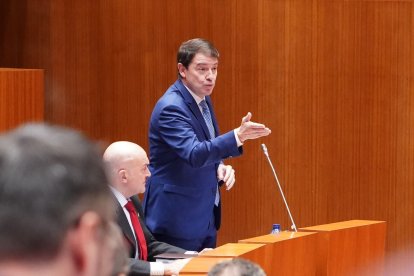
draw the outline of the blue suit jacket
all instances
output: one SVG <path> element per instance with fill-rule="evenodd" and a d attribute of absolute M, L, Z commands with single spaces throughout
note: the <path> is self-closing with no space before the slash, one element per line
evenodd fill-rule
<path fill-rule="evenodd" d="M 207 232 L 208 225 L 213 213 L 214 203 L 218 180 L 217 175 L 217 167 L 223 159 L 233 156 L 239 156 L 242 152 L 242 147 L 238 148 L 233 130 L 217 137 L 219 131 L 210 98 L 206 96 L 206 100 L 211 112 L 217 138 L 209 139 L 208 128 L 196 102 L 180 80 L 177 80 L 158 101 L 154 109 L 151 117 L 149 134 L 150 154 L 150 168 L 152 175 L 148 181 L 144 201 L 144 209 L 147 225 L 153 233 L 165 235 L 175 238 L 185 239 L 204 238 Z"/>

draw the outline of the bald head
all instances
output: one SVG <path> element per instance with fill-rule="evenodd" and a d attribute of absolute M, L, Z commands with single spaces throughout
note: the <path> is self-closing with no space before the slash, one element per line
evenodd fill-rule
<path fill-rule="evenodd" d="M 146 179 L 151 175 L 148 169 L 149 161 L 144 149 L 138 145 L 134 143 L 126 141 L 119 141 L 111 144 L 106 150 L 103 157 L 111 177 L 111 185 L 120 192 L 127 198 L 137 194 L 145 192 L 145 187 Z"/>
<path fill-rule="evenodd" d="M 125 162 L 125 161 L 139 157 L 146 157 L 146 153 L 144 149 L 138 145 L 134 143 L 126 141 L 119 141 L 113 143 L 108 147 L 104 153 L 104 161 L 110 163 L 114 163 Z"/>

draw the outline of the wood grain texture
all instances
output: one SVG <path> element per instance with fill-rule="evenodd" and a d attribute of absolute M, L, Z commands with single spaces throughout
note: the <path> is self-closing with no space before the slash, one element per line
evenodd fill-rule
<path fill-rule="evenodd" d="M 382 221 L 351 220 L 347 221 L 316 226 L 299 229 L 305 231 L 318 232 L 319 246 L 315 251 L 318 259 L 318 270 L 317 275 L 356 275 L 360 276 L 365 275 L 396 275 L 394 274 L 384 274 L 384 259 L 386 231 L 386 223 Z"/>
<path fill-rule="evenodd" d="M 278 258 L 271 245 L 255 243 L 227 243 L 209 251 L 207 251 L 201 255 L 202 258 L 207 257 L 213 258 L 222 257 L 242 258 L 243 259 L 249 260 L 257 264 L 265 271 L 267 275 L 274 275 L 274 267 L 278 267 L 276 259 Z M 285 266 L 291 268 L 291 262 Z M 302 274 L 305 275 L 315 275 L 314 274 Z M 279 275 L 288 275 L 283 273 L 282 273 Z M 294 273 L 290 275 L 298 275 Z"/>
<path fill-rule="evenodd" d="M 44 121 L 44 74 L 43 70 L 29 69 L 16 69 L 0 68 L 0 132 L 6 131 L 16 127 L 23 123 L 30 122 Z"/>
<path fill-rule="evenodd" d="M 207 275 L 208 271 L 210 271 L 212 267 L 218 263 L 231 260 L 233 258 L 227 257 L 195 257 L 190 260 L 183 268 L 180 272 L 180 275 Z"/>
<path fill-rule="evenodd" d="M 318 233 L 306 232 L 284 232 L 286 231 L 275 234 L 269 234 L 239 241 L 239 243 L 264 243 L 268 248 L 269 255 L 262 256 L 262 267 L 266 269 L 267 275 L 296 275 L 300 276 L 305 275 L 326 275 L 322 273 L 317 273 L 318 264 L 316 256 L 319 254 L 319 250 L 318 243 L 320 240 Z"/>
<path fill-rule="evenodd" d="M 180 42 L 193 37 L 204 37 L 213 41 L 220 52 L 219 76 L 213 99 L 222 132 L 228 131 L 239 124 L 242 116 L 251 110 L 254 120 L 266 123 L 273 131 L 270 137 L 246 143 L 243 157 L 226 161 L 236 168 L 236 186 L 229 192 L 223 191 L 223 222 L 219 237 L 220 244 L 269 233 L 272 223 L 281 223 L 284 229 L 289 228 L 290 223 L 267 163 L 260 149 L 260 142 L 267 145 L 298 227 L 302 227 L 352 219 L 387 220 L 387 250 L 392 251 L 408 248 L 414 241 L 413 227 L 414 215 L 414 12 L 413 1 L 271 0 L 151 1 L 126 0 L 122 1 L 5 0 L 0 3 L 0 66 L 45 68 L 46 100 L 45 116 L 48 121 L 78 128 L 105 144 L 120 139 L 134 141 L 147 148 L 148 121 L 154 104 L 176 77 L 175 55 Z"/>

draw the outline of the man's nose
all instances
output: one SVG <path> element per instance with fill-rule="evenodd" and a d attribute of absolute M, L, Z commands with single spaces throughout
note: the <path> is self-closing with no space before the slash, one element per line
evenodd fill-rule
<path fill-rule="evenodd" d="M 206 79 L 211 80 L 215 78 L 215 75 L 212 69 L 209 69 L 206 75 Z"/>

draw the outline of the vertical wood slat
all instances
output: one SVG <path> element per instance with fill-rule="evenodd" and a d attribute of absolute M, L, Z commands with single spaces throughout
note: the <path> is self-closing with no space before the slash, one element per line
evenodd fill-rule
<path fill-rule="evenodd" d="M 0 131 L 6 131 L 15 127 L 23 123 L 29 122 L 42 121 L 44 120 L 44 75 L 43 70 L 31 69 L 16 69 L 0 68 Z"/>
<path fill-rule="evenodd" d="M 223 192 L 223 223 L 219 235 L 219 244 L 268 233 L 272 223 L 281 223 L 286 230 L 290 223 L 267 163 L 259 146 L 266 142 L 298 227 L 302 227 L 352 219 L 387 220 L 387 250 L 392 251 L 405 248 L 413 243 L 414 197 L 414 68 L 413 50 L 414 10 L 413 1 L 373 1 L 317 0 L 277 1 L 269 0 L 155 1 L 80 1 L 49 0 L 37 1 L 2 1 L 0 13 L 0 66 L 15 66 L 45 69 L 46 89 L 46 117 L 48 121 L 78 128 L 106 143 L 116 140 L 132 140 L 147 148 L 148 121 L 155 102 L 176 78 L 175 55 L 180 42 L 193 37 L 203 37 L 213 40 L 220 52 L 219 78 L 213 97 L 222 132 L 228 131 L 239 124 L 242 116 L 248 111 L 253 112 L 253 120 L 266 123 L 274 131 L 270 137 L 246 143 L 243 157 L 225 161 L 236 168 L 236 185 L 230 192 Z"/>

